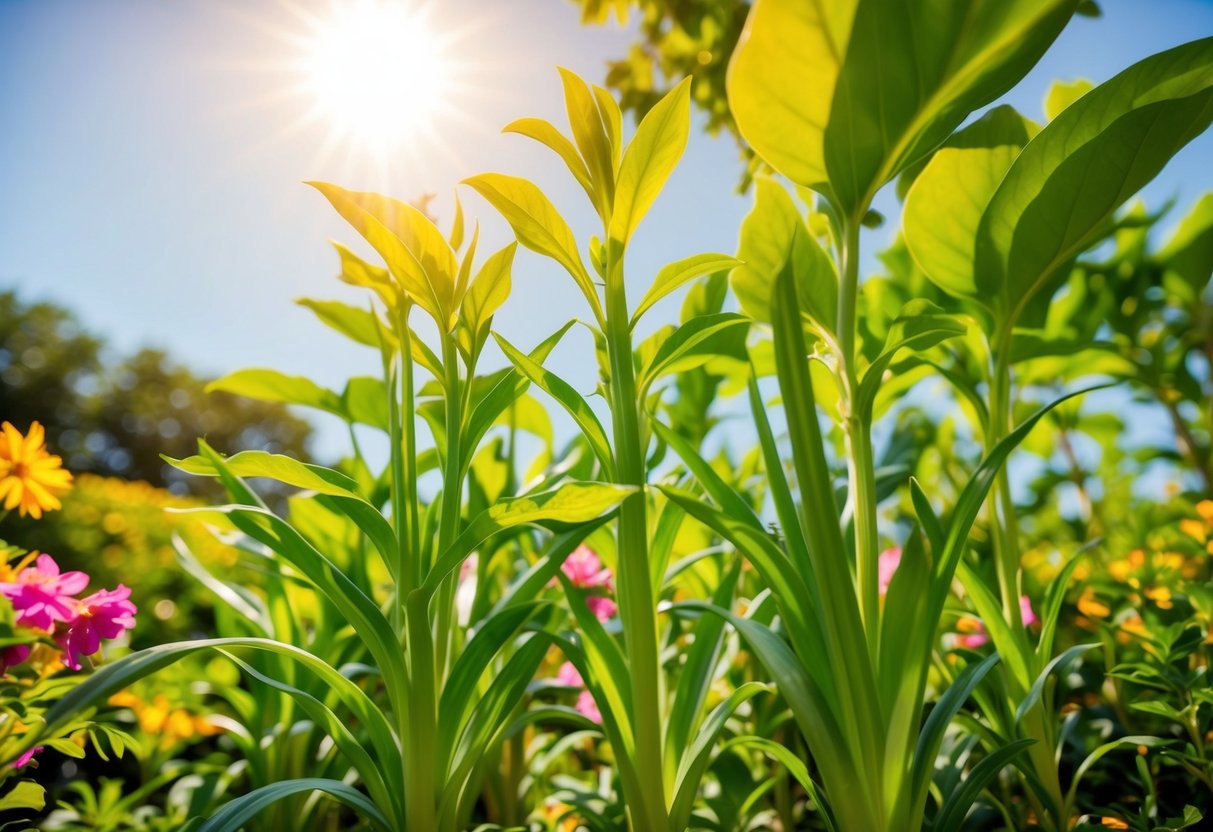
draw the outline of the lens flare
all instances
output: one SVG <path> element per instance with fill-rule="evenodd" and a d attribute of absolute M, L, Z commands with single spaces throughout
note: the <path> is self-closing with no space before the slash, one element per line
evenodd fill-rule
<path fill-rule="evenodd" d="M 453 65 L 448 53 L 448 43 L 434 31 L 423 9 L 381 0 L 360 0 L 335 6 L 331 18 L 317 22 L 306 43 L 302 67 L 319 116 L 329 121 L 338 132 L 377 150 L 391 150 L 433 129 L 433 121 L 448 105 L 453 85 Z"/>

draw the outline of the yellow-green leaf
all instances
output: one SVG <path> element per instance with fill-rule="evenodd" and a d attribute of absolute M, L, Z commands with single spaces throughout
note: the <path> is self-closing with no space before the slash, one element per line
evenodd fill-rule
<path fill-rule="evenodd" d="M 727 255 L 715 253 L 705 253 L 692 256 L 667 265 L 659 271 L 652 285 L 641 300 L 632 316 L 632 326 L 636 323 L 649 308 L 674 290 L 701 276 L 718 272 L 741 265 L 741 261 Z"/>
<path fill-rule="evenodd" d="M 1050 120 L 1055 118 L 1068 106 L 1094 88 L 1094 84 L 1086 79 L 1076 79 L 1072 81 L 1056 81 L 1050 86 L 1044 101 L 1044 110 L 1046 118 Z"/>
<path fill-rule="evenodd" d="M 567 223 L 550 201 L 537 186 L 525 179 L 498 173 L 484 173 L 463 181 L 475 189 L 499 211 L 511 225 L 518 240 L 525 247 L 552 258 L 562 265 L 581 289 L 599 321 L 603 318 L 597 292 L 584 266 L 573 234 Z"/>
<path fill-rule="evenodd" d="M 689 103 L 691 78 L 686 78 L 665 96 L 647 113 L 623 156 L 620 168 L 608 234 L 612 240 L 625 244 L 648 211 L 684 152 L 689 134 L 690 112 Z"/>

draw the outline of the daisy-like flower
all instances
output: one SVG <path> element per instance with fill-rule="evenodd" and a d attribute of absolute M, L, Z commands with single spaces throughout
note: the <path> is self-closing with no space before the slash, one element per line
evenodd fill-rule
<path fill-rule="evenodd" d="M 17 623 L 48 631 L 52 629 L 56 621 L 68 621 L 74 613 L 76 600 L 73 596 L 84 590 L 89 581 L 88 575 L 79 571 L 61 573 L 58 565 L 50 555 L 42 554 L 36 558 L 34 565 L 22 569 L 12 581 L 0 582 L 0 593 L 9 598 L 17 615 Z"/>
<path fill-rule="evenodd" d="M 81 600 L 76 602 L 74 615 L 70 621 L 66 630 L 55 637 L 65 653 L 63 661 L 65 666 L 73 670 L 81 670 L 80 657 L 95 654 L 100 648 L 102 639 L 114 639 L 124 631 L 134 627 L 137 608 L 129 599 L 131 589 L 121 584 L 114 590 L 101 590 Z"/>
<path fill-rule="evenodd" d="M 32 423 L 27 434 L 23 436 L 10 422 L 4 421 L 0 433 L 0 499 L 5 510 L 17 509 L 22 517 L 28 515 L 38 520 L 44 512 L 61 508 L 60 497 L 71 488 L 72 474 L 62 467 L 61 457 L 48 453 L 45 443 L 45 430 L 38 421 Z"/>

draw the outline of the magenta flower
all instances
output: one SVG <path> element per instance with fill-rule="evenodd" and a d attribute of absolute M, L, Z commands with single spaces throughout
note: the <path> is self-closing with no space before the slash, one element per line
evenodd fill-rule
<path fill-rule="evenodd" d="M 7 672 L 10 668 L 20 664 L 27 660 L 31 651 L 29 644 L 16 644 L 0 650 L 0 673 Z"/>
<path fill-rule="evenodd" d="M 612 588 L 612 576 L 610 570 L 603 565 L 598 555 L 586 545 L 582 544 L 575 549 L 566 559 L 562 565 L 561 570 L 574 586 L 582 588 L 604 587 L 608 589 Z"/>
<path fill-rule="evenodd" d="M 74 595 L 84 590 L 90 579 L 84 572 L 76 571 L 61 574 L 59 567 L 52 557 L 43 553 L 36 558 L 35 565 L 21 570 L 15 581 L 0 583 L 0 592 L 10 599 L 14 609 L 18 614 L 17 623 L 48 631 L 52 629 L 55 621 L 68 621 L 73 613 Z"/>
<path fill-rule="evenodd" d="M 878 561 L 878 569 L 879 591 L 881 596 L 886 595 L 894 575 L 899 566 L 902 555 L 902 547 L 892 547 L 881 552 Z"/>
<path fill-rule="evenodd" d="M 55 637 L 65 652 L 64 665 L 73 670 L 81 669 L 79 657 L 96 653 L 100 648 L 102 639 L 114 639 L 124 631 L 134 627 L 137 608 L 129 599 L 131 589 L 121 584 L 114 590 L 101 590 L 77 602 L 74 615 L 70 621 L 67 630 Z"/>
<path fill-rule="evenodd" d="M 41 746 L 37 746 L 28 750 L 21 755 L 14 761 L 13 765 L 15 769 L 20 769 L 30 763 L 34 756 L 45 749 Z"/>

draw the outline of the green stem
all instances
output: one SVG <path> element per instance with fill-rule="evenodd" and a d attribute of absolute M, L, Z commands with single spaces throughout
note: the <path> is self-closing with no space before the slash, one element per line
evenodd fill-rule
<path fill-rule="evenodd" d="M 879 545 L 874 467 L 875 463 L 869 424 L 852 407 L 858 389 L 856 304 L 858 291 L 860 221 L 852 217 L 843 224 L 844 243 L 841 250 L 842 276 L 839 288 L 836 328 L 840 371 L 845 392 L 843 422 L 848 451 L 848 471 L 855 540 L 856 578 L 860 611 L 870 654 L 874 663 L 878 659 L 880 610 L 879 591 Z"/>
<path fill-rule="evenodd" d="M 437 830 L 437 805 L 438 799 L 437 776 L 437 690 L 433 636 L 424 595 L 415 590 L 407 599 L 408 649 L 411 672 L 411 706 L 408 714 L 410 733 L 409 740 L 405 745 L 405 803 L 408 829 Z"/>
<path fill-rule="evenodd" d="M 1018 631 L 1023 625 L 1019 604 L 1019 578 L 1018 522 L 1010 486 L 1008 467 L 1005 462 L 997 473 L 993 489 L 993 498 L 991 516 L 994 547 L 1001 597 L 1007 622 Z M 993 368 L 990 386 L 990 407 L 986 441 L 987 450 L 994 448 L 1012 430 L 1011 381 L 1010 364 L 1011 328 L 1008 324 L 1000 329 L 992 345 Z"/>
<path fill-rule="evenodd" d="M 458 535 L 461 512 L 462 488 L 462 435 L 463 393 L 460 381 L 458 355 L 453 334 L 443 334 L 442 357 L 445 376 L 445 421 L 446 443 L 438 537 L 435 559 L 440 558 Z M 436 630 L 437 645 L 435 654 L 437 673 L 442 677 L 450 661 L 451 637 L 456 621 L 454 602 L 459 578 L 459 569 L 444 579 L 438 593 L 437 625 Z"/>
<path fill-rule="evenodd" d="M 613 241 L 608 244 L 606 292 L 606 341 L 611 374 L 610 393 L 618 483 L 636 487 L 638 491 L 624 500 L 620 507 L 617 554 L 619 615 L 622 621 L 630 671 L 633 712 L 635 766 L 642 793 L 628 798 L 631 827 L 638 832 L 660 832 L 668 827 L 662 762 L 661 683 L 654 593 L 650 577 L 646 512 L 644 451 L 640 430 L 640 403 L 637 396 L 623 269 L 623 247 Z"/>

